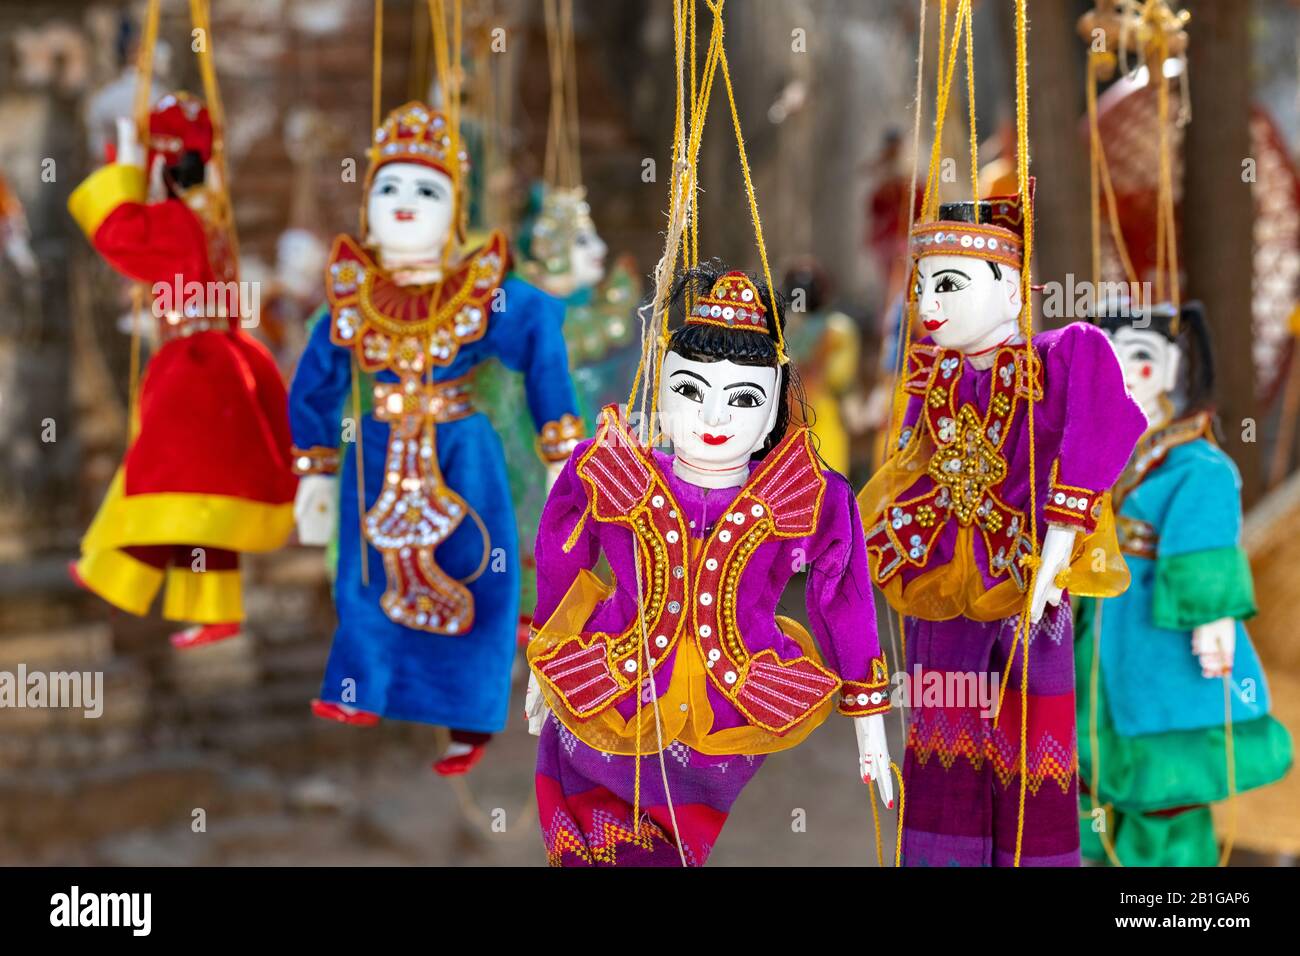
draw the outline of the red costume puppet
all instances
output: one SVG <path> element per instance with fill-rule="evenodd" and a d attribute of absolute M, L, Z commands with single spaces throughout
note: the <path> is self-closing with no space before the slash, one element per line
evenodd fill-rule
<path fill-rule="evenodd" d="M 138 425 L 123 462 L 85 539 L 73 573 L 80 583 L 122 610 L 144 616 L 165 583 L 164 618 L 197 624 L 172 636 L 174 646 L 188 647 L 237 634 L 243 616 L 237 553 L 275 550 L 285 542 L 293 527 L 292 504 L 296 483 L 291 471 L 285 387 L 269 352 L 240 328 L 250 297 L 240 294 L 232 226 L 223 183 L 214 188 L 204 183 L 204 169 L 212 153 L 214 130 L 203 102 L 182 92 L 162 98 L 149 118 L 149 165 L 162 164 L 168 196 L 160 202 L 147 202 L 147 172 L 133 158 L 139 147 L 127 136 L 116 161 L 91 174 L 70 196 L 69 209 L 96 249 L 116 271 L 152 286 L 151 300 L 158 325 L 158 346 L 144 373 L 139 392 Z"/>

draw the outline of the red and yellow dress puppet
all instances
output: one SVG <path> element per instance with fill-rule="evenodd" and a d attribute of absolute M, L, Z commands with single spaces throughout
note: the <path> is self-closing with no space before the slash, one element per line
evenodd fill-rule
<path fill-rule="evenodd" d="M 123 461 L 85 538 L 73 572 L 77 581 L 118 608 L 139 616 L 147 613 L 159 591 L 164 590 L 163 617 L 196 625 L 172 635 L 173 645 L 186 647 L 236 635 L 243 617 L 238 553 L 270 551 L 284 544 L 293 527 L 292 503 L 296 485 L 289 458 L 290 441 L 285 387 L 268 351 L 240 327 L 249 297 L 240 295 L 229 206 L 224 191 L 205 182 L 205 167 L 213 152 L 214 130 L 205 105 L 187 94 L 177 93 L 160 99 L 149 119 L 149 166 L 162 165 L 167 198 L 149 203 L 147 172 L 120 149 L 118 159 L 93 173 L 70 195 L 69 211 L 100 254 L 118 273 L 151 286 L 150 299 L 157 320 L 158 345 L 141 378 L 135 431 Z"/>

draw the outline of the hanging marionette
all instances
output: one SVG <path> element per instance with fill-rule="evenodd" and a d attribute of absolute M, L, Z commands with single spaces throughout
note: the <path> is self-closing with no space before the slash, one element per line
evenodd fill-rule
<path fill-rule="evenodd" d="M 1251 573 L 1241 542 L 1240 478 L 1232 461 L 1215 443 L 1207 401 L 1213 387 L 1209 336 L 1200 304 L 1191 302 L 1180 309 L 1111 307 L 1096 320 L 1117 349 L 1127 385 L 1146 415 L 1150 426 L 1113 491 L 1119 541 L 1133 575 L 1129 590 L 1113 599 L 1080 602 L 1076 647 L 1078 719 L 1080 730 L 1081 830 L 1084 856 L 1130 866 L 1214 866 L 1219 856 L 1209 803 L 1279 780 L 1292 764 L 1291 740 L 1285 728 L 1270 715 L 1270 698 L 1262 667 L 1241 622 L 1256 613 Z M 1230 701 L 1225 711 L 1225 681 Z"/>
<path fill-rule="evenodd" d="M 518 545 L 504 457 L 492 425 L 475 407 L 470 375 L 477 364 L 494 357 L 523 376 L 541 457 L 556 471 L 582 435 L 568 372 L 559 302 L 507 272 L 511 258 L 503 234 L 493 233 L 482 247 L 455 251 L 460 193 L 469 162 L 450 118 L 415 101 L 392 111 L 375 133 L 362 213 L 362 239 L 338 236 L 325 274 L 330 316 L 315 326 L 292 383 L 290 405 L 296 469 L 303 477 L 296 505 L 301 540 L 324 545 L 340 527 L 334 596 L 339 620 L 315 714 L 346 723 L 371 726 L 382 717 L 446 726 L 453 740 L 434 768 L 441 774 L 463 774 L 479 760 L 490 737 L 504 727 L 515 642 L 519 581 Z M 370 411 L 346 424 L 340 456 L 340 412 L 351 388 L 356 409 L 363 387 L 370 401 Z"/>
<path fill-rule="evenodd" d="M 901 854 L 904 865 L 1078 865 L 1079 857 L 1073 663 L 1068 593 L 1106 595 L 1121 591 L 1128 576 L 1117 550 L 1107 494 L 1145 427 L 1145 418 L 1126 391 L 1115 354 L 1104 334 L 1082 322 L 1034 335 L 1029 275 L 1033 244 L 1033 181 L 1028 174 L 1026 0 L 1016 2 L 1017 196 L 938 204 L 937 175 L 947 94 L 964 30 L 973 124 L 971 0 L 960 0 L 936 112 L 935 140 L 922 215 L 909 236 L 914 282 L 911 306 L 928 334 L 904 350 L 896 404 L 902 412 L 893 453 L 859 496 L 874 580 L 901 618 L 911 714 L 907 736 Z M 978 179 L 977 155 L 971 147 L 971 189 Z"/>
<path fill-rule="evenodd" d="M 572 0 L 546 0 L 544 7 L 551 72 L 550 122 L 546 144 L 543 177 L 530 192 L 530 210 L 520 231 L 518 272 L 524 279 L 563 301 L 565 309 L 563 331 L 581 419 L 585 429 L 592 429 L 602 405 L 622 399 L 638 358 L 632 313 L 640 294 L 640 284 L 626 261 L 619 261 L 607 272 L 608 247 L 598 233 L 582 181 L 572 8 Z M 533 452 L 536 436 L 526 412 L 520 382 L 498 366 L 488 366 L 478 378 L 485 411 L 497 426 L 506 454 L 520 537 L 522 566 L 519 630 L 521 639 L 526 641 L 536 594 L 534 543 L 547 488 Z"/>
<path fill-rule="evenodd" d="M 902 615 L 912 705 L 904 777 L 906 797 L 902 857 L 905 865 L 1010 865 L 1017 855 L 1022 765 L 1027 764 L 1021 864 L 1077 865 L 1076 774 L 1071 625 L 1065 590 L 1089 592 L 1123 580 L 1123 561 L 1107 546 L 1105 497 L 1146 424 L 1124 387 L 1121 371 L 1105 335 L 1080 322 L 1026 340 L 1021 325 L 1024 209 L 1017 197 L 941 205 L 938 220 L 917 224 L 912 233 L 918 315 L 929 334 L 907 350 L 902 386 L 907 402 L 897 451 L 860 495 L 874 581 Z M 923 692 L 928 685 L 952 688 L 992 675 L 1003 683 L 987 694 L 930 705 Z M 1027 678 L 1022 673 L 1024 640 L 1032 652 Z"/>
<path fill-rule="evenodd" d="M 856 720 L 861 777 L 877 779 L 885 800 L 892 801 L 882 715 L 889 708 L 888 677 L 879 647 L 861 528 L 848 482 L 821 466 L 806 427 L 790 425 L 790 367 L 782 362 L 779 308 L 761 281 L 704 265 L 683 274 L 672 299 L 686 319 L 670 336 L 658 377 L 658 422 L 674 453 L 645 448 L 614 405 L 604 409 L 596 438 L 577 447 L 548 498 L 537 542 L 539 577 L 535 635 L 530 645 L 530 728 L 541 734 L 536 787 L 543 835 L 552 864 L 703 865 L 736 798 L 769 753 L 794 747 L 835 710 Z M 799 624 L 774 613 L 781 594 L 796 572 L 806 569 L 808 614 L 815 642 Z M 590 572 L 603 553 L 616 581 L 608 588 Z"/>
<path fill-rule="evenodd" d="M 268 351 L 240 327 L 251 318 L 250 299 L 239 291 L 233 222 L 214 153 L 220 134 L 202 101 L 182 91 L 163 97 L 148 115 L 148 153 L 143 152 L 133 120 L 119 120 L 116 160 L 93 173 L 69 197 L 69 210 L 98 252 L 117 272 L 152 286 L 158 345 L 140 382 L 132 441 L 70 572 L 80 584 L 122 610 L 143 616 L 164 584 L 163 617 L 194 624 L 172 635 L 172 645 L 185 649 L 237 635 L 243 618 L 238 553 L 270 551 L 283 545 L 292 530 L 295 482 L 289 463 L 290 442 L 284 385 Z M 161 184 L 161 196 L 149 199 L 149 181 Z"/>
<path fill-rule="evenodd" d="M 614 399 L 636 365 L 632 317 L 640 283 L 622 263 L 607 277 L 605 271 L 606 245 L 597 233 L 583 189 L 543 188 L 540 209 L 520 246 L 527 256 L 519 266 L 519 275 L 564 302 L 563 332 L 577 400 L 577 410 L 585 430 L 593 426 L 601 405 Z M 491 366 L 478 378 L 486 412 L 497 427 L 506 455 L 522 551 L 523 571 L 521 584 L 520 633 L 526 636 L 536 593 L 536 568 L 532 549 L 547 488 L 533 451 L 537 439 L 526 410 L 521 383 L 498 366 Z"/>

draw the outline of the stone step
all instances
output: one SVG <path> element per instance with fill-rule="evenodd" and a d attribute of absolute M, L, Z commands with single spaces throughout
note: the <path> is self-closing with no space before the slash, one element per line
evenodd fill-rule
<path fill-rule="evenodd" d="M 104 664 L 113 656 L 112 629 L 104 622 L 91 622 L 49 629 L 42 628 L 18 631 L 8 630 L 0 633 L 0 670 L 13 671 L 19 663 L 26 663 L 28 670 L 48 670 L 85 669 Z"/>
<path fill-rule="evenodd" d="M 263 769 L 248 769 L 197 751 L 150 754 L 118 761 L 114 765 L 77 772 L 44 772 L 24 776 L 22 780 L 0 784 L 0 863 L 40 861 L 29 858 L 32 853 L 53 853 L 65 860 L 68 846 L 85 848 L 104 840 L 106 861 L 128 862 L 133 846 L 152 832 L 184 834 L 190 843 L 204 844 L 215 829 L 246 818 L 283 814 L 286 800 L 276 776 Z M 156 861 L 174 864 L 187 861 L 183 846 L 172 844 L 173 858 Z M 208 832 L 195 832 L 194 825 L 200 818 Z"/>

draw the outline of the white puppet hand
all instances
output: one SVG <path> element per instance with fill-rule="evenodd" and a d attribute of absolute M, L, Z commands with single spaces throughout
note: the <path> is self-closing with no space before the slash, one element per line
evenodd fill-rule
<path fill-rule="evenodd" d="M 859 754 L 859 775 L 864 783 L 874 781 L 880 797 L 889 809 L 893 807 L 893 783 L 883 713 L 853 718 Z"/>
<path fill-rule="evenodd" d="M 1203 676 L 1207 678 L 1219 677 L 1232 672 L 1235 651 L 1236 621 L 1232 618 L 1223 618 L 1194 628 L 1192 634 L 1192 652 L 1199 657 Z"/>
<path fill-rule="evenodd" d="M 528 721 L 528 728 L 530 735 L 539 736 L 542 730 L 549 712 L 546 701 L 542 693 L 535 673 L 530 671 L 525 700 L 525 715 Z"/>
<path fill-rule="evenodd" d="M 1030 618 L 1031 624 L 1040 621 L 1047 604 L 1059 606 L 1064 590 L 1055 583 L 1056 576 L 1067 568 L 1073 551 L 1077 531 L 1072 528 L 1054 524 L 1049 526 L 1040 554 L 1040 565 L 1034 583 Z"/>
<path fill-rule="evenodd" d="M 331 475 L 307 475 L 300 478 L 294 504 L 294 513 L 300 544 L 321 546 L 329 544 L 337 523 L 337 497 L 336 478 Z"/>
<path fill-rule="evenodd" d="M 547 471 L 546 480 L 546 490 L 548 496 L 561 474 L 566 462 L 562 460 L 557 462 L 548 462 L 546 466 Z"/>
<path fill-rule="evenodd" d="M 120 116 L 116 121 L 117 146 L 115 163 L 143 168 L 145 164 L 145 155 L 143 147 L 139 139 L 137 126 L 134 120 Z"/>

